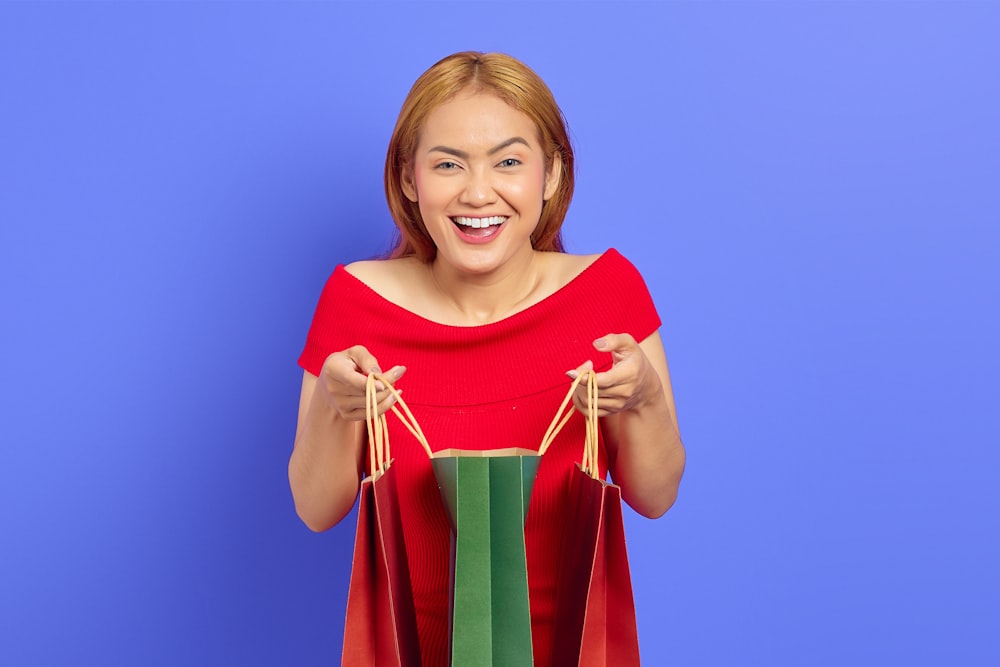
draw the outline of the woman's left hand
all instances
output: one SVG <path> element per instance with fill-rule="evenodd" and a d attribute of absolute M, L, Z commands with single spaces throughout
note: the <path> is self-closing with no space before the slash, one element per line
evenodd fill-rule
<path fill-rule="evenodd" d="M 638 343 L 630 334 L 609 334 L 594 341 L 594 347 L 599 351 L 612 353 L 613 367 L 604 373 L 596 373 L 598 393 L 597 416 L 603 417 L 620 412 L 639 409 L 642 405 L 662 398 L 663 388 L 657 372 Z M 574 406 L 583 413 L 587 415 L 587 386 L 581 382 L 573 396 Z M 588 360 L 576 369 L 566 372 L 574 380 L 579 374 L 593 369 L 593 363 Z"/>

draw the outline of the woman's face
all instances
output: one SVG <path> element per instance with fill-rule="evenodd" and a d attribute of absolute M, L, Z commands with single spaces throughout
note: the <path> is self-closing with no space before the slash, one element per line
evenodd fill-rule
<path fill-rule="evenodd" d="M 556 192 L 561 167 L 555 159 L 547 171 L 536 125 L 530 118 L 490 93 L 466 92 L 437 108 L 430 114 L 421 130 L 411 169 L 403 174 L 403 191 L 408 198 L 418 204 L 424 223 L 437 248 L 436 261 L 444 261 L 461 272 L 488 273 L 504 265 L 512 258 L 531 251 L 531 236 L 539 220 L 543 203 Z"/>

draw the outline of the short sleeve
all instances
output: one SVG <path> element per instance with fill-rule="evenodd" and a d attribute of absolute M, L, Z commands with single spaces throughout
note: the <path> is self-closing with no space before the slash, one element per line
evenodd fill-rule
<path fill-rule="evenodd" d="M 341 342 L 343 330 L 337 326 L 338 313 L 347 312 L 352 296 L 349 282 L 344 278 L 348 275 L 342 264 L 334 270 L 324 286 L 308 332 L 305 345 L 297 363 L 305 370 L 314 375 L 318 375 L 327 357 L 334 352 L 352 346 Z"/>
<path fill-rule="evenodd" d="M 625 330 L 614 333 L 628 333 L 639 342 L 646 339 L 660 328 L 662 322 L 646 283 L 638 269 L 615 249 L 609 249 L 605 255 L 599 279 L 607 296 L 603 302 L 617 311 L 613 321 L 621 323 Z"/>

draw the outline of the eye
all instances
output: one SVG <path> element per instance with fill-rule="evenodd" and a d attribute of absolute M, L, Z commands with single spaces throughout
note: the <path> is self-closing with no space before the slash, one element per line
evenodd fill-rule
<path fill-rule="evenodd" d="M 458 164 L 454 162 L 450 161 L 446 161 L 436 164 L 434 169 L 447 170 L 453 170 L 458 168 Z"/>
<path fill-rule="evenodd" d="M 504 167 L 513 167 L 518 166 L 522 163 L 518 159 L 512 158 L 508 158 L 501 161 L 497 166 Z"/>

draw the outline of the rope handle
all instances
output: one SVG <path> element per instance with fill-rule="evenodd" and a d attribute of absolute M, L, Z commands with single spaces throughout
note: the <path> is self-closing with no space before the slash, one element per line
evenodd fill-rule
<path fill-rule="evenodd" d="M 538 454 L 543 455 L 569 420 L 573 413 L 572 397 L 578 386 L 586 379 L 587 385 L 587 401 L 586 428 L 581 466 L 584 471 L 594 479 L 600 479 L 598 467 L 598 438 L 599 428 L 597 412 L 598 391 L 595 371 L 584 371 L 575 378 L 547 430 L 539 447 Z"/>
<path fill-rule="evenodd" d="M 382 382 L 390 391 L 396 400 L 390 409 L 423 447 L 429 458 L 433 458 L 433 452 L 416 419 L 399 393 L 383 374 L 372 372 L 366 378 L 366 420 L 368 428 L 369 454 L 369 463 L 372 476 L 376 478 L 385 472 L 391 457 L 388 428 L 385 414 L 378 415 L 376 381 Z M 544 454 L 571 417 L 575 406 L 571 403 L 574 392 L 583 381 L 587 381 L 587 402 L 586 427 L 581 467 L 588 475 L 599 480 L 598 459 L 599 426 L 597 413 L 598 391 L 595 371 L 585 371 L 575 378 L 547 430 L 538 449 L 539 457 Z"/>
<path fill-rule="evenodd" d="M 396 400 L 390 409 L 423 447 L 429 458 L 433 455 L 428 442 L 414 416 L 402 398 L 399 391 L 395 389 L 385 376 L 380 373 L 372 372 L 366 378 L 366 420 L 368 428 L 369 462 L 372 476 L 376 478 L 385 472 L 391 457 L 388 428 L 385 414 L 378 415 L 377 389 L 375 384 L 377 380 L 388 388 Z"/>

